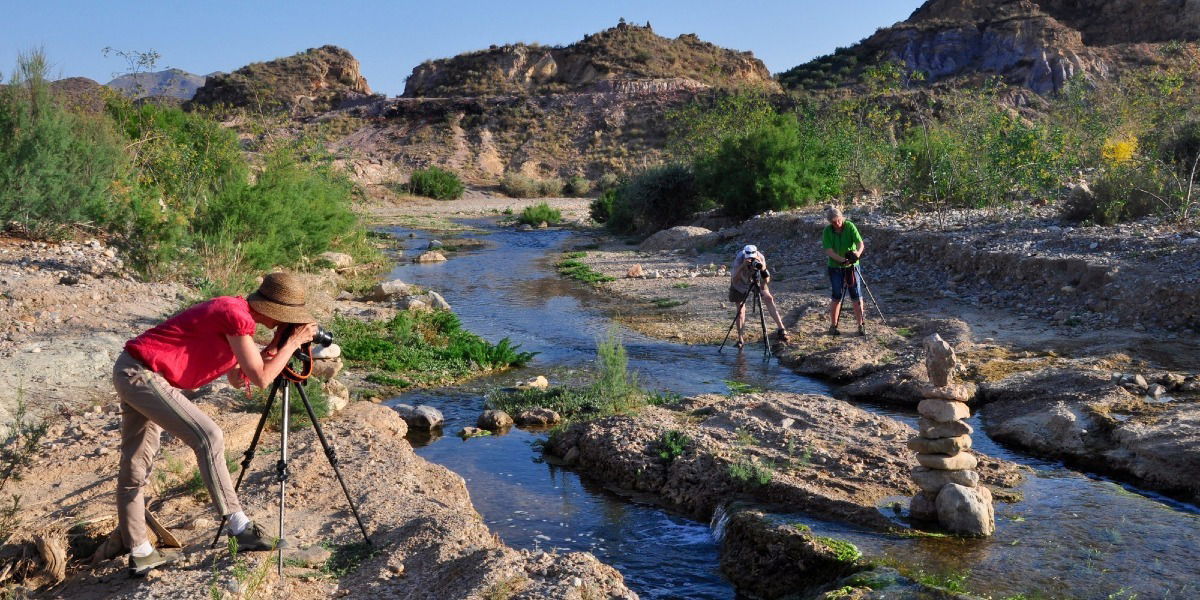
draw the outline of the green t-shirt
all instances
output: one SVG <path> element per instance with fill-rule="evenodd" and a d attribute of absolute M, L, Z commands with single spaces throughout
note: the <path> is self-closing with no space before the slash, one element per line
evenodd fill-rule
<path fill-rule="evenodd" d="M 832 249 L 839 255 L 844 256 L 846 252 L 856 248 L 863 240 L 856 226 L 850 221 L 846 219 L 840 233 L 835 232 L 832 225 L 826 225 L 823 234 L 823 249 Z M 842 267 L 851 265 L 844 265 L 835 261 L 831 258 L 827 258 L 828 267 Z"/>

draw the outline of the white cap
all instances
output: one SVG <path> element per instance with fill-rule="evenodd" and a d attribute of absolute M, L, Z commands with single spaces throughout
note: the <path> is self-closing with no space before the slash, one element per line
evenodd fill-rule
<path fill-rule="evenodd" d="M 757 253 L 759 251 L 755 245 L 746 245 L 742 250 L 743 256 L 749 256 Z"/>

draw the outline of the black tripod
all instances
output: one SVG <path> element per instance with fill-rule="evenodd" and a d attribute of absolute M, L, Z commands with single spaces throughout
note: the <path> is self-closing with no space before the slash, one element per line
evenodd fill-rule
<path fill-rule="evenodd" d="M 751 301 L 751 309 L 757 309 L 763 336 L 763 340 L 765 351 L 764 360 L 769 359 L 772 355 L 772 353 L 765 323 L 765 318 L 762 306 L 760 291 L 760 270 L 755 270 L 746 297 L 740 302 L 735 310 L 735 314 L 724 340 L 718 350 L 718 353 L 721 353 L 729 338 L 747 301 Z"/>
<path fill-rule="evenodd" d="M 244 477 L 248 471 L 278 391 L 282 388 L 282 413 L 280 457 L 276 464 L 276 471 L 279 484 L 279 530 L 280 541 L 284 539 L 285 490 L 288 477 L 288 439 L 290 419 L 290 389 L 294 386 L 302 401 L 326 456 L 334 471 L 354 517 L 367 545 L 371 544 L 367 531 L 341 474 L 335 449 L 330 446 L 304 390 L 304 382 L 311 371 L 311 356 L 299 358 L 304 363 L 305 373 L 300 375 L 288 367 L 274 380 L 264 409 L 249 447 L 244 454 L 241 471 L 235 484 L 235 491 L 239 489 Z M 228 517 L 223 517 L 211 546 L 216 547 Z M 282 575 L 283 553 L 280 546 L 278 557 L 278 571 Z"/>

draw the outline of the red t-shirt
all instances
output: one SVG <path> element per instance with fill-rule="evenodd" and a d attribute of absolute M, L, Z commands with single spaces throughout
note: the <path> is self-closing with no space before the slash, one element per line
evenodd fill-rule
<path fill-rule="evenodd" d="M 236 359 L 226 335 L 253 335 L 256 326 L 246 299 L 239 297 L 219 297 L 195 305 L 170 318 L 126 343 L 125 349 L 147 367 L 160 375 L 176 388 L 195 389 L 209 383 L 236 366 Z"/>

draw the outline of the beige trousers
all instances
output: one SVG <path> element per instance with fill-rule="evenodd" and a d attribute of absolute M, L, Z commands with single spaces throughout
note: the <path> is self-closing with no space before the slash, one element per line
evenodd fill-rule
<path fill-rule="evenodd" d="M 223 433 L 216 423 L 162 377 L 147 368 L 127 352 L 123 352 L 116 362 L 113 372 L 114 385 L 122 404 L 121 453 L 116 496 L 120 532 L 126 545 L 131 548 L 148 539 L 145 520 L 143 489 L 149 478 L 160 443 L 160 434 L 164 429 L 187 444 L 195 453 L 200 473 L 218 513 L 224 517 L 241 510 L 224 456 Z"/>

